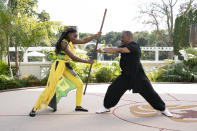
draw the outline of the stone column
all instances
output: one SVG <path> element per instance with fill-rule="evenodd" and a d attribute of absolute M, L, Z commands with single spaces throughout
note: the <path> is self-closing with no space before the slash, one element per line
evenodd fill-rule
<path fill-rule="evenodd" d="M 159 61 L 159 51 L 158 47 L 156 47 L 155 52 L 155 61 Z"/>

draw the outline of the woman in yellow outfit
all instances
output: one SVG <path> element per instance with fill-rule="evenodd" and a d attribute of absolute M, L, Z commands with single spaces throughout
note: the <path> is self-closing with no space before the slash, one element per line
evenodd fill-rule
<path fill-rule="evenodd" d="M 43 104 L 45 105 L 45 109 L 49 106 L 53 108 L 55 112 L 57 108 L 57 104 L 62 96 L 66 96 L 69 91 L 76 88 L 76 106 L 75 111 L 81 111 L 88 112 L 88 110 L 81 107 L 82 96 L 83 90 L 83 83 L 82 81 L 73 70 L 69 63 L 70 62 L 70 58 L 75 61 L 85 63 L 91 64 L 95 61 L 91 60 L 89 61 L 81 59 L 76 56 L 75 50 L 73 44 L 84 44 L 89 42 L 95 38 L 97 38 L 101 36 L 101 32 L 90 37 L 80 40 L 77 39 L 77 32 L 78 31 L 73 28 L 68 28 L 67 30 L 63 32 L 61 36 L 56 45 L 56 49 L 55 50 L 57 57 L 56 61 L 52 64 L 47 84 L 45 89 L 41 94 L 29 115 L 33 118 L 36 114 L 36 111 L 40 110 Z"/>

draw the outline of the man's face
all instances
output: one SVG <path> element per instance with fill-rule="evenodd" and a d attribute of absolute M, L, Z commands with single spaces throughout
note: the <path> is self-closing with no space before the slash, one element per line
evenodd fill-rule
<path fill-rule="evenodd" d="M 72 41 L 76 39 L 77 39 L 78 35 L 76 31 L 75 33 L 70 33 L 69 35 L 69 39 Z"/>
<path fill-rule="evenodd" d="M 122 36 L 121 41 L 123 45 L 130 43 L 132 39 L 131 37 L 124 33 L 122 33 Z"/>

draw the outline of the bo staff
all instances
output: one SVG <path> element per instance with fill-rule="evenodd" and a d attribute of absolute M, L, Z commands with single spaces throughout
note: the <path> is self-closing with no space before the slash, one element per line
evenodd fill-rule
<path fill-rule="evenodd" d="M 92 67 L 93 64 L 91 64 L 90 67 L 87 80 L 86 82 L 85 89 L 83 94 L 85 95 L 88 83 L 89 80 Z M 102 22 L 100 29 L 100 32 L 102 32 L 102 30 L 104 23 L 107 10 L 106 8 L 105 10 Z M 99 38 L 97 38 L 96 44 L 95 51 L 93 56 L 96 56 L 96 51 L 98 46 L 99 40 Z M 94 58 L 93 57 L 93 59 L 94 59 Z"/>

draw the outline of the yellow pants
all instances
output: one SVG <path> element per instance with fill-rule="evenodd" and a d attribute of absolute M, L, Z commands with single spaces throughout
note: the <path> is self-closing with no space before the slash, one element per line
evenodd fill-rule
<path fill-rule="evenodd" d="M 81 79 L 77 76 L 75 76 L 67 69 L 69 68 L 66 68 L 63 73 L 64 77 L 65 77 L 70 81 L 77 87 L 76 92 L 76 106 L 81 106 L 82 97 L 83 91 L 83 83 Z"/>
<path fill-rule="evenodd" d="M 33 110 L 36 111 L 41 109 L 43 104 L 45 105 L 45 110 L 49 104 L 49 103 L 54 95 L 56 91 L 56 87 L 58 83 L 58 82 L 61 78 L 63 76 L 65 77 L 77 87 L 76 94 L 76 106 L 81 106 L 82 97 L 83 91 L 83 83 L 81 79 L 77 76 L 75 76 L 71 73 L 70 69 L 68 69 L 65 65 L 65 61 L 63 60 L 57 60 L 52 64 L 51 68 L 47 84 L 45 89 L 41 94 L 38 99 L 35 105 Z"/>

